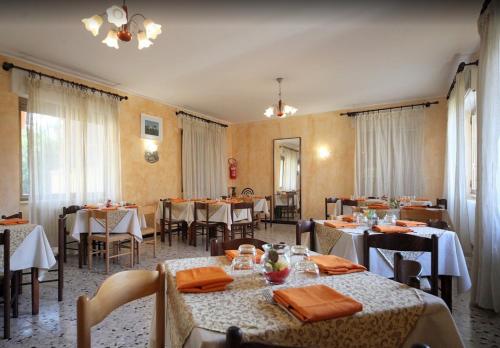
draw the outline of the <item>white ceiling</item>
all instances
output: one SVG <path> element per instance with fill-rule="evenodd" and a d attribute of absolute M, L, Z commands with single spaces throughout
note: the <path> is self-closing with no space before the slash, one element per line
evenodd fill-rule
<path fill-rule="evenodd" d="M 475 27 L 482 0 L 456 1 L 419 1 L 411 5 L 402 1 L 357 1 L 305 2 L 275 1 L 271 8 L 268 2 L 248 1 L 243 6 L 236 1 L 207 5 L 208 1 L 196 4 L 132 0 L 127 2 L 130 13 L 139 12 L 161 24 L 163 32 L 152 47 L 139 51 L 135 40 L 128 44 L 122 43 L 119 50 L 111 49 L 100 43 L 106 34 L 102 31 L 97 39 L 84 29 L 80 19 L 104 11 L 114 1 L 2 1 L 0 12 L 0 51 L 114 85 L 120 89 L 235 123 L 264 119 L 263 110 L 276 101 L 277 87 L 275 77 L 284 76 L 283 95 L 285 101 L 299 109 L 298 114 L 307 114 L 398 101 L 445 96 L 457 63 L 462 57 L 472 55 L 478 48 L 479 38 Z"/>

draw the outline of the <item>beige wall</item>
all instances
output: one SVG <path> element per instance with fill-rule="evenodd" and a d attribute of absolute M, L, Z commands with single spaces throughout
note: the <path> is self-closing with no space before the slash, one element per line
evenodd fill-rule
<path fill-rule="evenodd" d="M 321 217 L 323 213 L 323 197 L 330 195 L 351 195 L 354 190 L 354 129 L 352 119 L 340 116 L 338 111 L 318 114 L 289 118 L 282 120 L 266 120 L 250 123 L 233 125 L 228 128 L 228 144 L 227 153 L 238 160 L 238 180 L 228 180 L 228 186 L 237 186 L 238 193 L 243 187 L 251 187 L 259 194 L 272 194 L 272 140 L 276 138 L 302 137 L 302 189 L 303 217 Z M 177 126 L 174 108 L 148 99 L 129 95 L 129 100 L 120 102 L 119 114 L 121 138 L 122 193 L 124 199 L 142 204 L 164 197 L 181 195 L 181 174 L 180 131 Z M 0 70 L 0 160 L 2 171 L 0 178 L 0 214 L 19 211 L 20 152 L 18 101 L 17 96 L 10 92 L 10 73 Z M 434 198 L 441 195 L 443 179 L 446 119 L 446 100 L 441 99 L 439 104 L 428 109 L 425 125 L 426 190 L 425 195 Z M 144 146 L 140 136 L 140 112 L 163 117 L 164 121 L 164 141 L 159 147 L 160 161 L 154 164 L 147 163 L 144 159 Z M 26 67 L 30 67 L 58 76 L 75 79 L 49 70 L 0 56 L 0 62 L 7 60 Z M 319 146 L 326 146 L 332 153 L 328 159 L 320 160 L 317 153 Z M 96 86 L 110 91 L 117 92 L 109 88 Z"/>
<path fill-rule="evenodd" d="M 168 196 L 179 196 L 181 192 L 181 174 L 180 131 L 177 126 L 175 108 L 143 98 L 129 95 L 129 100 L 120 102 L 119 116 L 121 137 L 120 138 L 121 147 L 122 193 L 124 199 L 142 204 L 155 201 Z M 18 100 L 17 96 L 10 92 L 10 73 L 0 69 L 0 160 L 2 172 L 0 176 L 0 214 L 16 212 L 20 209 L 20 146 Z M 140 137 L 140 112 L 162 117 L 164 121 L 164 140 L 159 146 L 160 161 L 151 165 L 144 160 L 144 146 L 143 141 Z M 31 68 L 54 75 L 81 82 L 117 93 L 124 94 L 102 86 L 97 86 L 87 81 L 80 81 L 71 76 L 67 76 L 36 66 L 7 57 L 0 56 L 0 63 L 6 60 L 25 67 Z"/>
<path fill-rule="evenodd" d="M 272 194 L 273 166 L 272 168 L 273 138 L 301 137 L 302 141 L 302 192 L 303 218 L 318 217 L 324 216 L 324 198 L 333 195 L 350 196 L 354 191 L 354 168 L 355 132 L 353 119 L 341 115 L 339 111 L 282 119 L 265 120 L 257 122 L 233 125 L 230 130 L 232 134 L 233 155 L 238 161 L 238 178 L 236 182 L 238 191 L 245 187 L 252 187 L 258 194 Z M 446 100 L 439 99 L 440 103 L 427 109 L 424 128 L 424 137 L 425 141 L 424 154 L 426 161 L 424 170 L 425 176 L 425 195 L 434 199 L 442 194 L 446 127 Z M 332 153 L 328 159 L 319 159 L 318 152 L 319 147 L 325 147 Z"/>

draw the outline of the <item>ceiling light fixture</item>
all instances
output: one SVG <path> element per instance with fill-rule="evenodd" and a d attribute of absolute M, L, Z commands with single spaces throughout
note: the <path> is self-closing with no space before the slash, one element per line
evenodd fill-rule
<path fill-rule="evenodd" d="M 108 22 L 116 27 L 109 30 L 106 37 L 102 42 L 109 47 L 119 49 L 118 40 L 125 42 L 131 41 L 133 34 L 137 33 L 138 45 L 138 49 L 147 48 L 153 44 L 152 40 L 156 39 L 161 32 L 161 25 L 155 23 L 150 19 L 139 13 L 133 15 L 129 17 L 127 7 L 124 0 L 122 7 L 114 5 L 107 9 L 105 13 L 82 19 L 86 30 L 90 31 L 93 36 L 97 36 L 101 27 L 104 22 L 104 17 L 106 17 Z M 142 24 L 136 20 L 136 17 L 142 17 Z"/>
<path fill-rule="evenodd" d="M 281 97 L 281 83 L 283 79 L 283 78 L 280 77 L 275 79 L 278 82 L 279 86 L 279 100 L 277 105 L 268 107 L 265 111 L 264 115 L 269 118 L 273 116 L 283 118 L 289 115 L 294 115 L 297 111 L 298 109 L 289 105 L 283 103 Z"/>

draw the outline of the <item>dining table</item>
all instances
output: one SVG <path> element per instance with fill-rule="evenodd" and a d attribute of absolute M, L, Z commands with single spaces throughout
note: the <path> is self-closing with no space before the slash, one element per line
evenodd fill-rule
<path fill-rule="evenodd" d="M 6 230 L 10 230 L 10 270 L 18 272 L 27 269 L 31 269 L 32 295 L 32 314 L 36 315 L 39 311 L 39 281 L 43 280 L 48 271 L 57 263 L 53 251 L 45 233 L 43 226 L 35 224 L 25 223 L 26 224 L 4 225 L 0 225 L 0 234 Z M 3 248 L 0 248 L 0 270 L 4 268 L 3 261 L 4 257 L 3 252 Z"/>
<path fill-rule="evenodd" d="M 346 274 L 300 278 L 291 275 L 283 285 L 268 285 L 260 272 L 231 271 L 230 261 L 224 256 L 169 260 L 165 261 L 166 271 L 167 292 L 165 341 L 168 347 L 205 348 L 225 347 L 226 332 L 229 327 L 236 326 L 242 330 L 244 341 L 291 347 L 410 347 L 416 343 L 423 343 L 435 347 L 464 347 L 450 312 L 442 299 L 368 271 Z M 273 290 L 320 284 L 325 285 L 362 303 L 362 310 L 352 315 L 314 322 L 303 323 L 269 299 Z M 176 273 L 189 268 L 219 266 L 235 279 L 224 291 L 201 293 L 181 293 L 176 288 Z M 155 314 L 153 314 L 149 344 L 151 348 L 155 343 Z"/>
<path fill-rule="evenodd" d="M 456 280 L 458 293 L 463 293 L 471 289 L 471 281 L 466 262 L 465 256 L 456 232 L 425 226 L 410 228 L 414 231 L 408 234 L 430 238 L 433 234 L 439 236 L 438 263 L 438 273 L 446 289 L 446 302 L 451 304 L 451 283 L 452 279 Z M 365 230 L 369 230 L 368 226 L 361 224 L 355 227 L 345 228 L 335 228 L 325 225 L 325 220 L 315 220 L 315 227 L 314 250 L 322 254 L 330 254 L 340 256 L 353 262 L 363 264 L 363 234 Z M 370 271 L 385 277 L 392 277 L 394 273 L 393 259 L 395 255 L 393 251 L 374 248 L 370 248 Z M 422 276 L 429 276 L 431 272 L 431 255 L 427 252 L 402 252 L 404 258 L 418 261 L 423 267 Z"/>

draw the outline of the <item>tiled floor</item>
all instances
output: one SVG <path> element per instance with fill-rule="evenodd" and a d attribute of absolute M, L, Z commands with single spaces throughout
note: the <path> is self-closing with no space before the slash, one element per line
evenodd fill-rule
<path fill-rule="evenodd" d="M 20 317 L 12 320 L 12 338 L 8 340 L 0 340 L 0 347 L 76 347 L 76 298 L 83 293 L 92 296 L 99 285 L 106 277 L 103 273 L 102 262 L 97 262 L 101 273 L 77 268 L 77 260 L 74 256 L 69 258 L 65 271 L 65 288 L 64 301 L 58 304 L 56 283 L 41 284 L 41 300 L 40 315 L 31 316 L 29 288 L 25 288 L 21 298 Z M 120 347 L 147 346 L 152 310 L 152 298 L 135 301 L 114 312 L 92 331 L 93 347 Z M 454 308 L 453 315 L 467 347 L 500 347 L 500 315 L 469 306 L 469 294 L 454 296 Z M 134 268 L 140 269 L 153 269 L 156 263 L 169 259 L 188 257 L 204 256 L 208 254 L 200 244 L 196 249 L 174 239 L 172 248 L 160 243 L 156 258 L 152 258 L 152 246 L 148 245 L 142 250 L 141 263 Z M 295 227 L 290 225 L 273 225 L 272 229 L 257 231 L 256 238 L 272 242 L 295 243 Z M 116 264 L 111 266 L 112 273 L 126 268 Z M 128 264 L 123 260 L 123 266 Z"/>

